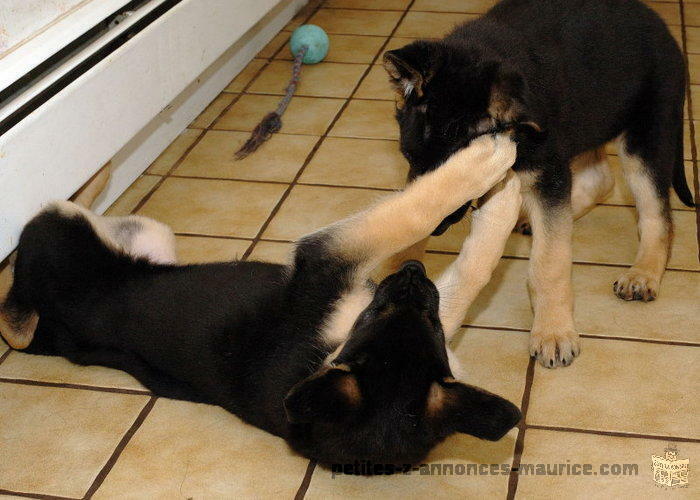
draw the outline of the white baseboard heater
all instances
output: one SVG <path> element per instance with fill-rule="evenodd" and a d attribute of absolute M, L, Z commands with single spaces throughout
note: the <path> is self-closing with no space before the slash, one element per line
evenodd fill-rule
<path fill-rule="evenodd" d="M 113 177 L 108 188 L 98 200 L 98 213 L 111 204 L 256 54 L 304 4 L 307 0 L 61 0 L 4 0 L 0 5 L 0 24 L 12 22 L 12 12 L 5 6 L 15 3 L 24 8 L 33 3 L 61 5 L 67 12 L 48 12 L 47 25 L 34 27 L 17 24 L 11 35 L 22 36 L 21 28 L 34 29 L 32 36 L 18 40 L 4 40 L 0 37 L 0 261 L 14 249 L 22 226 L 48 201 L 68 198 L 103 165 L 112 160 Z"/>

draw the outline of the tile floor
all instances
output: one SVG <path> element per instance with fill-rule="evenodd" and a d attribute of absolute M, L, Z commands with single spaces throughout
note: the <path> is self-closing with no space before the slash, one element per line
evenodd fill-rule
<path fill-rule="evenodd" d="M 582 355 L 570 368 L 547 371 L 527 358 L 527 331 L 532 320 L 525 285 L 529 238 L 514 234 L 493 280 L 470 311 L 455 346 L 472 382 L 522 404 L 526 423 L 495 444 L 464 436 L 453 436 L 430 454 L 429 463 L 476 464 L 638 464 L 638 476 L 538 476 L 513 473 L 481 475 L 397 475 L 389 477 L 337 477 L 290 452 L 283 441 L 245 424 L 219 408 L 155 398 L 130 376 L 106 368 L 74 366 L 62 359 L 29 356 L 0 347 L 0 495 L 32 497 L 99 498 L 369 497 L 594 498 L 700 498 L 700 386 L 700 275 L 697 214 L 673 200 L 676 237 L 660 300 L 649 304 L 623 303 L 611 295 L 611 284 L 622 267 L 631 263 L 636 247 L 633 202 L 621 179 L 610 199 L 576 224 L 574 280 L 578 328 L 584 334 Z M 181 261 L 199 262 L 241 258 L 286 261 L 292 239 L 361 208 L 404 182 L 406 166 L 397 149 L 392 97 L 378 59 L 384 50 L 404 45 L 414 37 L 438 37 L 460 21 L 484 12 L 495 0 L 327 0 L 320 10 L 312 4 L 280 32 L 109 210 L 111 214 L 139 213 L 160 219 L 175 228 Z M 289 74 L 288 31 L 310 19 L 330 32 L 331 50 L 325 63 L 305 69 L 299 91 L 284 118 L 284 129 L 256 154 L 238 163 L 231 156 L 260 118 L 275 106 Z M 692 105 L 687 107 L 687 176 L 696 177 L 696 149 L 700 96 L 700 1 L 651 2 L 686 48 L 690 65 Z M 670 492 L 655 486 L 651 472 L 651 455 L 662 455 L 670 442 L 677 446 L 679 458 L 690 458 L 690 488 Z M 431 242 L 426 264 L 433 275 L 449 263 L 468 229 L 467 221 Z M 7 286 L 9 269 L 0 272 L 0 284 Z"/>

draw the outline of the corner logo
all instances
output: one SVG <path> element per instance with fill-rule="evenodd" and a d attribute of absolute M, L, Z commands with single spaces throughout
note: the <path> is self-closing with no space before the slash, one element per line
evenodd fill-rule
<path fill-rule="evenodd" d="M 652 455 L 652 461 L 653 479 L 659 486 L 669 488 L 679 488 L 688 486 L 689 459 L 678 459 L 678 451 L 674 444 L 670 444 L 665 450 L 665 456 Z"/>

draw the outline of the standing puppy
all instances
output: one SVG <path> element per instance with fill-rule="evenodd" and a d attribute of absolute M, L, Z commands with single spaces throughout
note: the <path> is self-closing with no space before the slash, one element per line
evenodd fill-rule
<path fill-rule="evenodd" d="M 504 0 L 479 19 L 460 26 L 440 41 L 419 41 L 385 54 L 384 63 L 398 94 L 397 117 L 401 131 L 401 150 L 410 163 L 410 180 L 438 167 L 449 155 L 480 135 L 515 123 L 519 145 L 516 165 L 524 190 L 524 209 L 532 226 L 533 236 L 529 282 L 534 313 L 530 351 L 545 367 L 567 366 L 579 352 L 579 339 L 574 327 L 571 276 L 571 244 L 573 219 L 585 213 L 611 189 L 612 178 L 602 150 L 607 142 L 619 137 L 625 177 L 634 195 L 639 216 L 640 246 L 634 265 L 616 280 L 613 291 L 622 299 L 649 301 L 655 299 L 668 257 L 672 232 L 668 193 L 672 184 L 682 201 L 691 207 L 693 202 L 683 171 L 683 107 L 685 92 L 685 69 L 681 51 L 661 19 L 639 0 Z M 465 215 L 467 204 L 444 220 L 433 234 L 440 234 Z"/>

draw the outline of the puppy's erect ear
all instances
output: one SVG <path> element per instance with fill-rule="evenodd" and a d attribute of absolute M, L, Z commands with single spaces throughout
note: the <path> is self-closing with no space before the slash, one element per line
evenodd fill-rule
<path fill-rule="evenodd" d="M 539 121 L 528 108 L 528 91 L 522 75 L 515 71 L 499 69 L 492 85 L 488 113 L 498 122 L 510 124 L 516 124 L 528 127 L 537 132 L 542 132 L 542 127 Z"/>
<path fill-rule="evenodd" d="M 445 426 L 452 432 L 466 433 L 482 439 L 493 441 L 499 440 L 521 420 L 521 412 L 517 407 L 505 399 L 496 395 L 469 385 L 458 382 L 453 379 L 447 379 L 441 383 L 435 382 L 431 387 L 428 399 L 426 411 L 428 417 L 437 420 L 438 424 Z"/>
<path fill-rule="evenodd" d="M 284 403 L 288 421 L 292 423 L 325 422 L 337 422 L 349 416 L 361 406 L 361 395 L 357 380 L 347 367 L 342 365 L 337 367 L 326 367 L 295 385 L 286 396 Z"/>
<path fill-rule="evenodd" d="M 425 86 L 434 75 L 436 70 L 442 61 L 443 51 L 437 42 L 421 41 L 414 42 L 399 49 L 386 52 L 383 57 L 384 67 L 389 74 L 391 83 L 402 101 L 415 92 L 416 97 L 422 97 Z"/>

